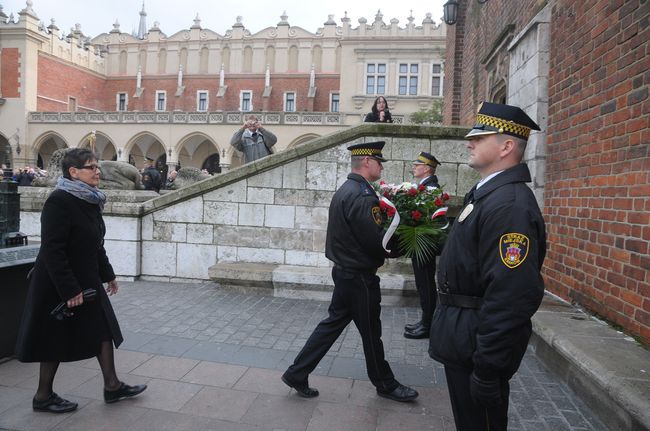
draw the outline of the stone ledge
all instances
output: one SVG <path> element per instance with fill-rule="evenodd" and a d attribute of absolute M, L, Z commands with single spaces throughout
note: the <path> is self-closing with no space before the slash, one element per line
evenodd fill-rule
<path fill-rule="evenodd" d="M 240 262 L 238 263 L 218 263 L 210 267 L 208 271 L 210 279 L 223 287 L 231 288 L 240 291 L 260 293 L 277 297 L 322 300 L 327 301 L 331 298 L 331 294 L 334 286 L 331 277 L 331 267 L 319 267 L 267 264 Z M 412 271 L 406 271 L 399 273 L 391 271 L 398 268 L 406 268 L 406 266 L 390 265 L 391 272 L 380 269 L 378 274 L 381 278 L 382 305 L 416 305 L 418 301 Z"/>
<path fill-rule="evenodd" d="M 538 357 L 575 392 L 610 429 L 637 431 L 650 429 L 650 353 L 634 340 L 582 311 L 550 295 L 546 295 L 541 308 L 533 317 L 533 335 L 531 343 Z"/>

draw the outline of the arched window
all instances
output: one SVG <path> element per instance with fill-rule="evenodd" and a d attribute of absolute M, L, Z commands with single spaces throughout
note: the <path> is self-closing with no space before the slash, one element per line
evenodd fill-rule
<path fill-rule="evenodd" d="M 184 72 L 187 72 L 187 61 L 188 53 L 187 48 L 182 48 L 179 52 L 179 65 L 182 66 Z"/>
<path fill-rule="evenodd" d="M 158 56 L 158 73 L 161 74 L 165 74 L 166 72 L 167 54 L 167 50 L 163 48 L 159 51 Z"/>
<path fill-rule="evenodd" d="M 120 53 L 119 58 L 119 73 L 122 74 L 126 74 L 127 70 L 127 61 L 128 55 L 126 50 L 122 50 Z"/>
<path fill-rule="evenodd" d="M 275 70 L 275 49 L 273 46 L 269 46 L 266 48 L 265 63 L 265 68 L 267 64 L 268 66 L 269 64 L 269 69 L 272 74 Z"/>
<path fill-rule="evenodd" d="M 143 49 L 139 51 L 139 65 L 141 66 L 141 70 L 143 74 L 146 73 L 147 57 L 147 50 Z"/>
<path fill-rule="evenodd" d="M 311 64 L 313 64 L 314 68 L 317 73 L 322 71 L 322 48 L 318 45 L 317 45 L 313 47 L 312 52 L 312 59 Z"/>
<path fill-rule="evenodd" d="M 200 62 L 199 69 L 201 74 L 207 74 L 208 72 L 209 60 L 209 51 L 208 47 L 204 46 L 201 50 L 199 56 L 200 54 Z"/>
<path fill-rule="evenodd" d="M 248 73 L 252 72 L 253 52 L 252 48 L 250 46 L 246 46 L 243 51 L 243 53 L 242 72 L 247 73 Z"/>
<path fill-rule="evenodd" d="M 222 63 L 224 66 L 224 72 L 228 73 L 229 71 L 230 73 L 230 51 L 229 47 L 224 47 L 222 51 Z"/>
<path fill-rule="evenodd" d="M 289 48 L 288 63 L 288 71 L 290 72 L 294 72 L 298 71 L 298 48 L 294 45 L 293 45 Z"/>

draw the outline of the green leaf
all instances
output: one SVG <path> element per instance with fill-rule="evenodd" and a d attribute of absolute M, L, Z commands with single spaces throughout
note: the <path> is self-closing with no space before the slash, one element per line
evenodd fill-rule
<path fill-rule="evenodd" d="M 420 261 L 427 261 L 432 260 L 441 247 L 445 237 L 445 232 L 439 227 L 431 225 L 420 225 L 416 226 L 400 225 L 395 232 L 398 237 L 398 242 L 400 249 L 404 256 L 409 257 L 414 257 Z"/>

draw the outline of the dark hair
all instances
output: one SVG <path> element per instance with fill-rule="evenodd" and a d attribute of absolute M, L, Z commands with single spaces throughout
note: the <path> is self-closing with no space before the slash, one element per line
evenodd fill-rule
<path fill-rule="evenodd" d="M 92 150 L 85 148 L 75 148 L 67 150 L 61 161 L 61 167 L 64 177 L 70 179 L 70 175 L 69 170 L 72 167 L 81 167 L 88 161 L 97 159 L 96 155 L 94 154 Z"/>
<path fill-rule="evenodd" d="M 383 96 L 378 96 L 375 100 L 372 106 L 372 112 L 376 115 L 380 114 L 377 108 L 377 103 L 380 98 L 381 98 L 384 100 L 385 106 L 385 110 L 384 108 L 385 113 L 388 113 L 389 111 L 388 103 L 385 97 Z"/>

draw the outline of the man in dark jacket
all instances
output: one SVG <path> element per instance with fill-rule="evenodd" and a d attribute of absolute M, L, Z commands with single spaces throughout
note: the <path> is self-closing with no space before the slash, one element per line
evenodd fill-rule
<path fill-rule="evenodd" d="M 368 181 L 377 181 L 381 175 L 383 158 L 381 152 L 385 142 L 381 141 L 348 146 L 352 157 L 352 171 L 345 182 L 334 195 L 330 206 L 326 242 L 326 257 L 335 263 L 331 274 L 335 284 L 327 318 L 320 322 L 293 363 L 282 376 L 283 382 L 294 389 L 303 397 L 316 397 L 319 391 L 308 386 L 308 377 L 350 322 L 354 321 L 362 339 L 368 375 L 379 396 L 402 402 L 414 400 L 418 395 L 417 391 L 400 384 L 395 378 L 385 356 L 381 339 L 380 302 L 380 280 L 375 271 L 383 265 L 387 253 L 381 243 L 384 235 L 378 197 Z"/>
<path fill-rule="evenodd" d="M 146 190 L 151 190 L 159 192 L 162 185 L 162 178 L 160 173 L 155 167 L 153 158 L 145 157 L 145 161 L 144 168 L 142 172 L 142 183 Z"/>
<path fill-rule="evenodd" d="M 437 336 L 430 341 L 429 355 L 444 365 L 457 430 L 506 430 L 510 381 L 520 364 L 531 334 L 531 317 L 539 307 L 545 287 L 540 272 L 546 253 L 545 225 L 534 195 L 526 183 L 531 181 L 528 167 L 521 163 L 530 131 L 540 129 L 519 107 L 484 102 L 479 109 L 476 124 L 468 135 L 469 166 L 481 174 L 482 180 L 466 195 L 464 205 L 450 233 L 439 261 L 438 276 L 439 298 L 431 329 Z"/>
<path fill-rule="evenodd" d="M 422 317 L 419 322 L 412 324 L 407 324 L 405 327 L 404 337 L 412 339 L 420 339 L 429 337 L 431 323 L 436 305 L 436 298 L 437 294 L 435 281 L 436 261 L 436 256 L 432 256 L 429 259 L 421 260 L 411 257 L 414 274 L 416 287 L 420 300 L 422 312 Z M 437 167 L 440 163 L 434 156 L 426 152 L 421 152 L 416 160 L 413 161 L 413 174 L 419 185 L 438 188 L 440 187 L 435 172 Z"/>

